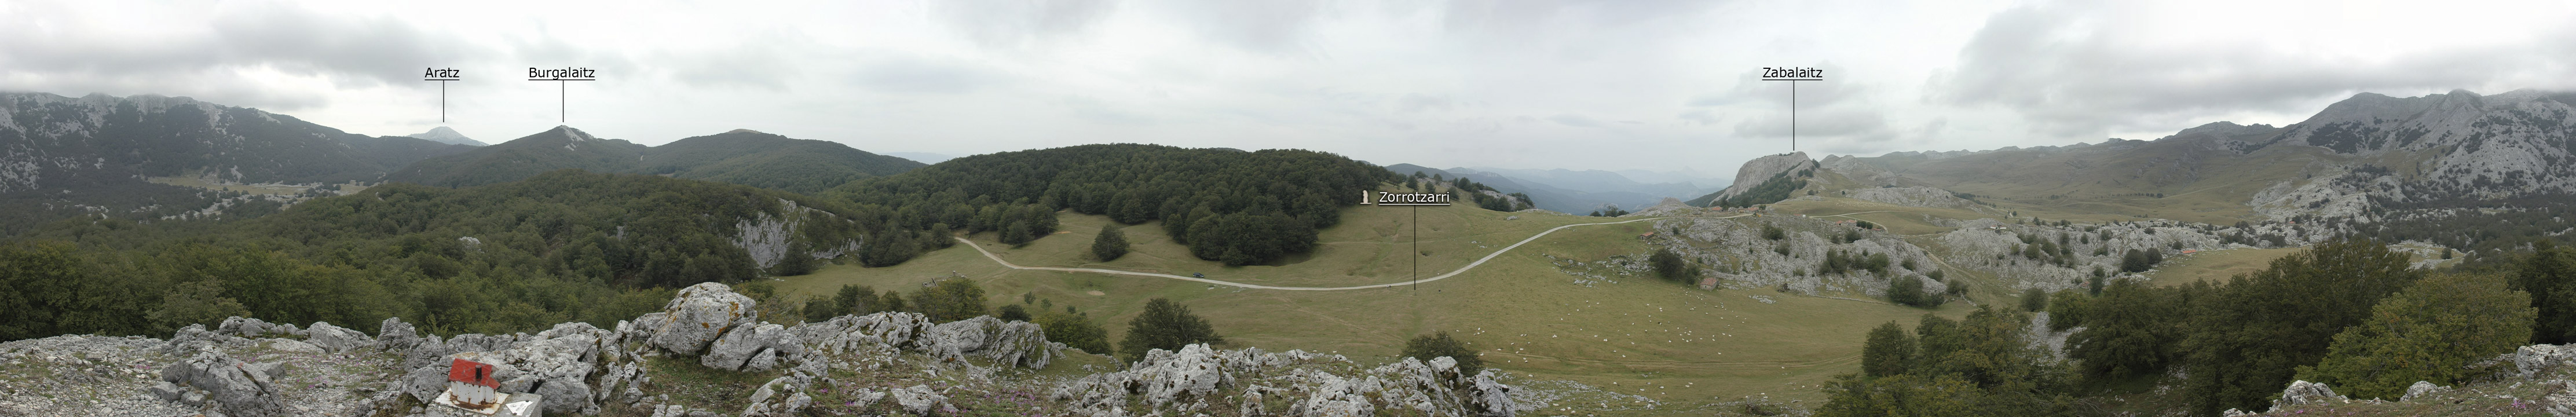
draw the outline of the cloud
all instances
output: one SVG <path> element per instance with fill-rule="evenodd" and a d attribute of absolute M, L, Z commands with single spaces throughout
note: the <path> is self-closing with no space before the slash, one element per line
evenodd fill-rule
<path fill-rule="evenodd" d="M 1305 52 L 1304 43 L 1313 25 L 1324 13 L 1324 3 L 1316 0 L 1231 1 L 1171 0 L 1153 4 L 1157 9 L 1177 15 L 1178 21 L 1210 40 L 1249 51 L 1282 55 Z"/>
<path fill-rule="evenodd" d="M 996 47 L 1018 46 L 1067 38 L 1086 33 L 1118 11 L 1118 4 L 1111 0 L 957 0 L 929 2 L 930 13 L 950 28 L 978 44 Z"/>
<path fill-rule="evenodd" d="M 1604 123 L 1589 117 L 1575 114 L 1562 114 L 1550 117 L 1547 120 L 1568 126 L 1588 128 L 1595 128 L 1604 127 Z"/>
<path fill-rule="evenodd" d="M 311 77 L 342 87 L 435 88 L 412 80 L 426 67 L 447 66 L 487 51 L 471 45 L 438 41 L 441 35 L 391 16 L 331 16 L 289 4 L 262 3 L 214 6 L 211 10 L 163 10 L 189 19 L 170 22 L 125 22 L 113 11 L 102 12 L 35 2 L 0 16 L 0 80 L 76 95 L 89 92 L 146 93 L 198 96 L 231 104 L 287 109 L 323 104 L 324 92 L 261 91 L 280 78 Z"/>
<path fill-rule="evenodd" d="M 2434 91 L 2489 85 L 2518 68 L 2554 68 L 2567 69 L 2565 54 L 2531 54 L 2537 43 L 2567 44 L 2566 37 L 2535 33 L 2533 38 L 2491 42 L 2476 37 L 2429 45 L 2380 45 L 2377 36 L 2435 31 L 2457 22 L 2426 22 L 2437 19 L 2391 16 L 2393 27 L 2341 27 L 2342 16 L 2320 16 L 2306 9 L 2266 15 L 2258 21 L 2220 20 L 2223 16 L 2164 17 L 2120 5 L 2083 2 L 2027 5 L 1995 13 L 1962 49 L 1956 66 L 1930 78 L 1929 98 L 1941 104 L 2000 106 L 2029 118 L 2032 130 L 2054 135 L 2082 136 L 2112 130 L 2204 122 L 2191 119 L 2245 111 L 2309 113 L 2320 99 L 2332 99 L 2363 91 L 2397 92 Z"/>
<path fill-rule="evenodd" d="M 904 94 L 959 94 L 972 92 L 1006 80 L 1001 74 L 952 58 L 895 53 L 886 55 L 857 70 L 852 79 L 854 83 L 871 91 Z"/>
<path fill-rule="evenodd" d="M 1411 113 L 1429 111 L 1443 111 L 1451 109 L 1455 104 L 1453 99 L 1445 95 L 1427 95 L 1416 93 L 1409 93 L 1397 99 L 1394 105 L 1396 111 L 1400 113 Z"/>

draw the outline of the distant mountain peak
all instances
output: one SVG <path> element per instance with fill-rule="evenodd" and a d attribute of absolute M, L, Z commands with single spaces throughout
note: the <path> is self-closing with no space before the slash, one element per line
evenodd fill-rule
<path fill-rule="evenodd" d="M 729 134 L 738 133 L 761 134 L 766 134 L 766 133 L 754 130 L 748 129 L 743 129 L 740 128 L 731 130 L 723 133 Z"/>
<path fill-rule="evenodd" d="M 488 146 L 489 144 L 472 139 L 450 128 L 443 126 L 439 126 L 422 133 L 407 135 L 409 137 L 427 140 L 440 143 L 476 146 Z"/>
<path fill-rule="evenodd" d="M 559 125 L 554 131 L 562 133 L 570 139 L 574 141 L 592 141 L 599 139 L 579 129 L 571 127 L 567 125 Z"/>

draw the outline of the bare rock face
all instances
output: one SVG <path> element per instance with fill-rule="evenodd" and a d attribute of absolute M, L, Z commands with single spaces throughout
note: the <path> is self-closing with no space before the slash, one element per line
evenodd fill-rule
<path fill-rule="evenodd" d="M 1202 413 L 1210 402 L 1244 404 L 1237 412 L 1247 415 L 1295 415 L 1318 416 L 1373 415 L 1383 411 L 1399 414 L 1513 416 L 1510 387 L 1496 382 L 1491 371 L 1472 376 L 1461 375 L 1454 361 L 1442 357 L 1430 362 L 1407 358 L 1361 372 L 1337 374 L 1326 369 L 1352 366 L 1347 357 L 1300 352 L 1268 353 L 1255 349 L 1218 351 L 1203 345 L 1189 345 L 1178 351 L 1151 350 L 1128 370 L 1090 375 L 1059 385 L 1047 394 L 1049 399 L 1066 402 L 1075 413 L 1156 413 L 1181 416 Z M 1265 399 L 1289 399 L 1287 410 L 1262 409 Z M 1154 411 L 1123 409 L 1135 403 Z"/>
<path fill-rule="evenodd" d="M 1961 208 L 1974 206 L 1974 204 L 1957 197 L 1949 191 L 1930 187 L 1897 187 L 1893 188 L 1868 188 L 1851 190 L 1848 195 L 1855 199 L 1912 207 Z"/>
<path fill-rule="evenodd" d="M 2530 345 L 2519 348 L 2510 356 L 2520 377 L 2529 378 L 2541 373 L 2576 361 L 2576 345 Z"/>
<path fill-rule="evenodd" d="M 361 332 L 332 325 L 326 322 L 315 322 L 307 330 L 310 342 L 333 353 L 339 353 L 361 348 L 372 347 L 378 345 L 374 339 Z"/>
<path fill-rule="evenodd" d="M 247 338 L 258 338 L 271 336 L 304 335 L 303 331 L 290 324 L 272 324 L 258 319 L 238 317 L 229 317 L 217 326 L 216 332 L 225 335 Z"/>
<path fill-rule="evenodd" d="M 1747 162 L 1741 167 L 1734 178 L 1734 182 L 1719 195 L 1720 199 L 1733 197 L 1757 186 L 1779 174 L 1793 172 L 1799 169 L 1816 167 L 1816 162 L 1802 152 L 1764 156 Z"/>
<path fill-rule="evenodd" d="M 772 360 L 772 367 L 776 356 L 781 351 L 789 354 L 802 353 L 803 342 L 781 325 L 764 323 L 754 326 L 738 326 L 715 341 L 700 359 L 701 364 L 712 368 L 737 371 L 745 369 L 752 359 L 767 354 Z"/>
<path fill-rule="evenodd" d="M 1006 321 L 987 316 L 932 326 L 925 338 L 924 348 L 934 357 L 953 357 L 974 356 L 993 360 L 1004 364 L 1020 366 L 1032 369 L 1044 369 L 1052 358 L 1061 356 L 1062 344 L 1049 342 L 1038 325 L 1026 322 Z"/>
<path fill-rule="evenodd" d="M 2274 401 L 2272 407 L 2267 413 L 2278 412 L 2290 407 L 2304 405 L 2316 405 L 2338 403 L 2348 401 L 2346 397 L 2335 393 L 2331 388 L 2324 384 L 2301 380 L 2292 382 L 2284 391 L 2280 399 Z"/>
<path fill-rule="evenodd" d="M 162 379 L 180 388 L 203 391 L 207 400 L 220 404 L 227 415 L 254 417 L 288 415 L 290 409 L 281 402 L 272 381 L 279 376 L 279 369 L 273 365 L 259 366 L 242 362 L 214 349 L 200 349 L 187 358 L 171 364 L 162 371 Z"/>
<path fill-rule="evenodd" d="M 929 332 L 933 325 L 925 316 L 917 313 L 895 312 L 885 312 L 859 316 L 840 316 L 824 322 L 805 323 L 792 329 L 804 340 L 811 342 L 815 348 L 836 354 L 880 347 L 902 350 L 916 348 L 920 339 Z"/>
<path fill-rule="evenodd" d="M 891 390 L 889 393 L 901 408 L 914 414 L 927 416 L 946 405 L 948 398 L 938 394 L 925 385 L 917 385 L 907 388 Z"/>
<path fill-rule="evenodd" d="M 648 315 L 639 319 L 638 325 L 653 333 L 647 344 L 680 355 L 698 355 L 705 351 L 722 336 L 736 327 L 757 322 L 756 302 L 750 298 L 733 292 L 726 285 L 715 283 L 702 283 L 681 290 L 658 316 Z"/>
<path fill-rule="evenodd" d="M 421 338 L 414 326 L 401 321 L 399 317 L 389 317 L 380 323 L 379 330 L 375 339 L 389 349 L 411 349 L 419 343 Z"/>
<path fill-rule="evenodd" d="M 2441 386 L 2425 381 L 2418 381 L 2409 387 L 2399 401 L 2404 402 L 2410 402 L 2425 398 L 2425 396 L 2442 392 L 2449 390 L 2450 388 Z"/>

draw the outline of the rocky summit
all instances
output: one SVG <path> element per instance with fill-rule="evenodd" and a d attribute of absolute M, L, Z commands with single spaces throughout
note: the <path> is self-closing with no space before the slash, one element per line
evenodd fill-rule
<path fill-rule="evenodd" d="M 165 339 L 71 335 L 0 343 L 0 381 L 47 381 L 0 386 L 0 416 L 481 416 L 430 403 L 446 389 L 448 366 L 458 358 L 492 365 L 502 393 L 538 393 L 546 415 L 728 416 L 837 415 L 949 415 L 968 410 L 1002 410 L 1018 414 L 1102 416 L 1236 414 L 1242 415 L 1353 416 L 1389 412 L 1460 416 L 1509 416 L 1515 414 L 1514 390 L 1492 369 L 1466 375 L 1450 358 L 1410 359 L 1369 367 L 1342 356 L 1298 351 L 1222 350 L 1196 344 L 1175 351 L 1154 350 L 1124 369 L 1044 372 L 1052 362 L 1069 354 L 1062 343 L 1050 342 L 1037 324 L 983 317 L 938 324 L 918 313 L 887 312 L 792 324 L 762 321 L 755 301 L 722 284 L 702 283 L 683 290 L 662 309 L 604 329 L 585 323 L 562 323 L 538 333 L 426 335 L 397 318 L 380 322 L 374 335 L 324 322 L 301 327 L 234 316 L 210 330 L 194 324 Z"/>

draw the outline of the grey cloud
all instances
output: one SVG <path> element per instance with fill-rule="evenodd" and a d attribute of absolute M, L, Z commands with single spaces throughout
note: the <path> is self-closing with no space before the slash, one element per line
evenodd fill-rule
<path fill-rule="evenodd" d="M 1396 99 L 1395 110 L 1408 113 L 1413 112 L 1449 110 L 1455 106 L 1454 100 L 1448 96 L 1444 95 L 1435 96 L 1416 93 L 1410 93 Z"/>
<path fill-rule="evenodd" d="M 1571 114 L 1560 114 L 1560 115 L 1549 117 L 1547 120 L 1568 126 L 1590 128 L 1595 128 L 1604 127 L 1604 123 L 1586 116 Z"/>
<path fill-rule="evenodd" d="M 2567 67 L 2565 58 L 2529 53 L 2531 45 L 2454 48 L 2434 52 L 2360 59 L 2319 55 L 2267 46 L 2262 42 L 2175 44 L 2155 42 L 2155 32 L 2178 29 L 2116 27 L 2116 12 L 2088 2 L 2017 7 L 1995 14 L 1960 53 L 1959 66 L 1932 77 L 1928 85 L 1933 100 L 1952 104 L 1999 105 L 2022 114 L 2037 124 L 2035 131 L 2058 135 L 2086 135 L 2127 127 L 2147 127 L 2196 122 L 2189 119 L 2220 113 L 2251 110 L 2299 113 L 2311 111 L 2314 100 L 2373 90 L 2415 91 L 2475 87 L 2507 75 L 2495 68 Z"/>
<path fill-rule="evenodd" d="M 1041 42 L 1083 33 L 1117 12 L 1118 4 L 1111 0 L 959 0 L 955 1 L 938 1 L 929 3 L 931 13 L 953 30 L 978 43 L 988 46 L 1012 46 Z"/>
<path fill-rule="evenodd" d="M 853 79 L 856 84 L 874 91 L 909 94 L 955 94 L 972 92 L 1004 80 L 1001 75 L 976 66 L 951 59 L 909 55 L 892 55 L 873 62 L 857 71 Z"/>
<path fill-rule="evenodd" d="M 1315 0 L 1232 1 L 1170 0 L 1155 5 L 1179 16 L 1187 25 L 1209 39 L 1251 51 L 1279 54 L 1304 51 L 1302 44 L 1313 24 L 1323 12 L 1324 3 Z"/>
<path fill-rule="evenodd" d="M 1796 132 L 1801 140 L 1831 139 L 1855 142 L 1881 142 L 1895 137 L 1887 118 L 1879 112 L 1847 106 L 1828 109 L 1803 109 L 1796 117 Z M 1787 138 L 1791 134 L 1790 115 L 1783 111 L 1752 118 L 1736 125 L 1735 133 L 1742 136 Z"/>
<path fill-rule="evenodd" d="M 1704 109 L 1693 109 L 1687 110 L 1677 115 L 1676 117 L 1692 124 L 1702 126 L 1716 124 L 1723 120 L 1722 116 L 1718 116 L 1713 110 Z"/>
<path fill-rule="evenodd" d="M 337 83 L 386 84 L 408 88 L 432 88 L 426 84 L 411 81 L 425 67 L 459 65 L 461 58 L 479 53 L 475 47 L 438 41 L 439 35 L 392 17 L 327 16 L 284 3 L 221 7 L 201 31 L 190 28 L 145 33 L 166 34 L 151 38 L 136 38 L 133 30 L 112 23 L 58 18 L 61 14 L 32 10 L 0 18 L 0 78 L 19 80 L 48 80 L 46 88 L 116 88 L 138 93 L 198 95 L 239 105 L 287 108 L 321 104 L 314 100 L 226 87 L 250 83 L 239 71 L 272 70 L 294 75 L 319 76 Z M 25 6 L 31 10 L 48 7 L 40 4 Z M 62 91 L 76 96 L 88 91 Z"/>

